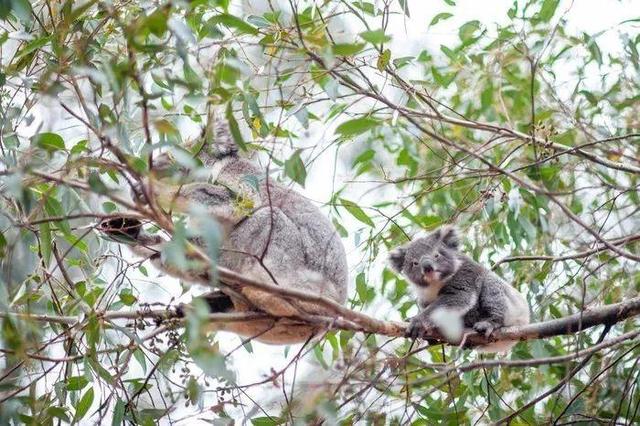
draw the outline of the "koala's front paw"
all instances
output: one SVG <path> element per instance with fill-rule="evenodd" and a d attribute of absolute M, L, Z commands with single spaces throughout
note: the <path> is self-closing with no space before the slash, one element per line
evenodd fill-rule
<path fill-rule="evenodd" d="M 435 326 L 426 315 L 423 315 L 422 313 L 411 319 L 408 329 L 407 333 L 407 337 L 414 339 L 419 338 L 423 338 L 427 337 L 433 333 Z"/>
<path fill-rule="evenodd" d="M 473 329 L 477 332 L 484 335 L 486 337 L 490 337 L 493 333 L 495 329 L 499 328 L 499 326 L 493 322 L 489 321 L 479 321 L 473 325 Z"/>

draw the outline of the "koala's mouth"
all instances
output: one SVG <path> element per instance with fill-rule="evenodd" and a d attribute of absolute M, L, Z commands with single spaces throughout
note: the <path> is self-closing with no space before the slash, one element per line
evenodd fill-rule
<path fill-rule="evenodd" d="M 427 286 L 439 283 L 442 278 L 442 273 L 439 271 L 431 271 L 423 273 L 422 278 L 423 283 Z"/>

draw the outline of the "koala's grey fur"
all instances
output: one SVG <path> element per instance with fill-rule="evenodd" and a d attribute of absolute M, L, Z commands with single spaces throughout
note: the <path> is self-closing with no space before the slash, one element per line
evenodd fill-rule
<path fill-rule="evenodd" d="M 316 206 L 296 192 L 270 179 L 265 172 L 252 162 L 239 156 L 226 125 L 216 126 L 215 143 L 205 145 L 195 154 L 203 164 L 205 173 L 189 171 L 168 154 L 153 159 L 156 178 L 147 185 L 168 208 L 185 212 L 196 203 L 202 206 L 224 227 L 226 237 L 220 251 L 218 264 L 258 281 L 321 294 L 343 304 L 346 300 L 348 273 L 345 251 L 340 239 L 332 225 Z M 232 311 L 245 311 L 257 308 L 278 317 L 294 317 L 302 311 L 319 314 L 323 312 L 318 307 L 307 303 L 291 303 L 279 297 L 251 288 L 244 288 L 241 294 L 229 294 L 232 303 L 223 302 L 224 296 L 217 292 L 209 296 L 211 308 L 232 306 Z M 248 323 L 231 323 L 225 325 L 225 329 L 266 343 L 285 344 L 306 341 L 316 330 L 306 325 L 296 324 L 294 320 L 265 320 Z M 135 238 L 139 243 L 134 249 L 137 254 L 159 260 L 159 251 L 164 240 L 137 231 Z M 164 261 L 158 266 L 168 273 L 189 281 L 203 281 L 202 274 L 186 274 L 182 271 L 174 271 Z M 237 204 L 248 201 L 251 208 L 245 212 Z M 143 197 L 137 193 L 138 201 Z"/>
<path fill-rule="evenodd" d="M 520 293 L 492 272 L 460 252 L 458 231 L 450 226 L 445 226 L 395 249 L 390 254 L 389 258 L 392 268 L 406 277 L 413 285 L 422 311 L 411 320 L 409 331 L 410 338 L 422 337 L 435 327 L 452 343 L 458 343 L 462 340 L 465 326 L 488 336 L 496 329 L 506 326 L 524 325 L 529 323 L 529 309 L 526 301 Z M 495 342 L 481 349 L 495 352 L 508 350 L 516 342 Z"/>

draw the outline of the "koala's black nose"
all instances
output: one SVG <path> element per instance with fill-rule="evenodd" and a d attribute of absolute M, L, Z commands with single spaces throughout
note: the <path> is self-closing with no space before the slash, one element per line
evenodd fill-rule
<path fill-rule="evenodd" d="M 423 273 L 428 273 L 433 271 L 434 269 L 434 268 L 430 261 L 424 260 L 421 263 L 421 268 Z"/>

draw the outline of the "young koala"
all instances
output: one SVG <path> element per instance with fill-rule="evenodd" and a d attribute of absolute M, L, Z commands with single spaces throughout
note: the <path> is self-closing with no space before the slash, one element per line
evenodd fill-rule
<path fill-rule="evenodd" d="M 252 162 L 240 156 L 225 122 L 218 122 L 212 140 L 204 144 L 188 146 L 186 150 L 153 158 L 153 177 L 144 184 L 165 211 L 188 213 L 196 205 L 203 209 L 223 227 L 224 239 L 218 258 L 218 265 L 232 270 L 246 277 L 262 282 L 323 295 L 339 303 L 345 303 L 347 293 L 348 273 L 345 250 L 337 233 L 330 222 L 314 204 L 293 190 L 269 178 L 265 171 Z M 292 302 L 275 295 L 247 286 L 238 294 L 224 287 L 205 296 L 213 312 L 264 311 L 281 320 L 270 319 L 248 322 L 232 322 L 224 325 L 224 329 L 265 343 L 286 344 L 305 341 L 317 331 L 314 327 L 295 321 L 295 316 L 302 312 L 327 315 L 320 307 L 307 302 Z M 172 267 L 160 256 L 165 242 L 163 238 L 145 233 L 140 222 L 123 214 L 123 218 L 110 219 L 101 224 L 100 230 L 117 241 L 129 244 L 137 255 L 150 258 L 162 270 L 185 281 L 211 285 L 206 266 L 201 270 L 179 271 Z M 138 202 L 144 202 L 144 197 L 139 188 L 133 193 Z M 203 167 L 185 167 L 197 158 Z"/>
<path fill-rule="evenodd" d="M 489 337 L 497 328 L 508 326 L 525 325 L 530 321 L 527 302 L 521 294 L 495 274 L 458 251 L 460 242 L 457 230 L 450 226 L 445 226 L 393 250 L 389 257 L 392 268 L 406 277 L 414 286 L 421 312 L 411 320 L 408 335 L 413 338 L 422 337 L 435 327 L 450 343 L 461 343 L 466 326 Z M 508 350 L 517 342 L 511 341 L 498 341 L 478 349 L 488 352 L 503 352 Z"/>

